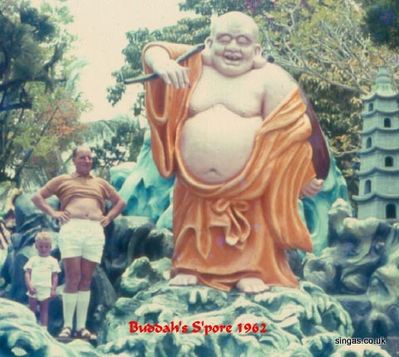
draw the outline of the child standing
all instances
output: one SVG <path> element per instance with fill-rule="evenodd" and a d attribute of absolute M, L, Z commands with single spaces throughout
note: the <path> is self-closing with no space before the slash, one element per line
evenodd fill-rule
<path fill-rule="evenodd" d="M 47 327 L 48 321 L 48 308 L 49 300 L 56 295 L 56 290 L 58 282 L 58 273 L 61 271 L 57 260 L 50 255 L 52 248 L 52 238 L 50 232 L 40 232 L 36 235 L 35 242 L 35 246 L 39 256 L 32 256 L 24 266 L 25 274 L 25 281 L 28 291 L 30 309 L 36 314 L 37 305 L 39 304 L 40 314 L 40 324 Z"/>

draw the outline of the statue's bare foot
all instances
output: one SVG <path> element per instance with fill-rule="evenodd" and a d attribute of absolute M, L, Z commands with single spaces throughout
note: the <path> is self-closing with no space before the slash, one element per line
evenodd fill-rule
<path fill-rule="evenodd" d="M 262 281 L 262 280 L 258 278 L 254 278 L 248 277 L 250 278 L 244 278 L 238 281 L 236 285 L 237 288 L 243 292 L 250 293 L 258 293 L 269 289 L 269 286 Z"/>
<path fill-rule="evenodd" d="M 197 284 L 197 278 L 195 275 L 187 274 L 178 274 L 173 278 L 169 281 L 170 286 L 171 285 L 193 285 Z"/>

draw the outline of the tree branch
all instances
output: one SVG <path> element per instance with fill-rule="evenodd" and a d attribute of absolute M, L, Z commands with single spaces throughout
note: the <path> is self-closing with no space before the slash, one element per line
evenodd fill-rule
<path fill-rule="evenodd" d="M 54 52 L 50 60 L 45 64 L 44 63 L 43 69 L 47 74 L 49 70 L 52 67 L 62 58 L 64 49 L 65 49 L 65 45 L 63 44 L 61 45 L 57 45 L 54 50 Z"/>
<path fill-rule="evenodd" d="M 4 91 L 8 89 L 16 86 L 20 86 L 25 83 L 28 82 L 46 82 L 49 80 L 44 76 L 39 76 L 29 79 L 17 79 L 5 81 L 4 82 L 0 84 L 0 91 Z"/>
<path fill-rule="evenodd" d="M 21 103 L 15 103 L 7 105 L 0 107 L 0 112 L 11 111 L 9 110 L 26 109 L 31 109 L 32 107 L 32 102 L 23 102 Z"/>
<path fill-rule="evenodd" d="M 2 51 L 4 56 L 4 60 L 3 64 L 0 68 L 0 76 L 1 78 L 5 75 L 6 71 L 9 66 L 10 60 L 10 58 L 7 51 L 6 50 L 4 46 L 1 46 L 1 51 Z"/>
<path fill-rule="evenodd" d="M 333 149 L 333 154 L 335 158 L 340 158 L 345 156 L 357 154 L 359 152 L 360 148 L 352 150 L 339 152 L 334 150 Z"/>
<path fill-rule="evenodd" d="M 7 158 L 9 158 L 11 156 L 12 148 L 14 141 L 19 134 L 20 132 L 20 130 L 18 130 L 19 123 L 21 122 L 24 116 L 25 110 L 26 109 L 22 109 L 18 117 L 18 119 L 16 123 L 14 123 L 15 130 L 14 131 L 11 137 L 7 140 L 7 136 L 6 139 L 6 144 L 5 146 L 3 155 L 2 160 L 5 162 Z M 8 146 L 7 144 L 8 142 Z"/>
<path fill-rule="evenodd" d="M 31 145 L 31 146 L 25 154 L 20 164 L 16 167 L 15 171 L 14 178 L 13 178 L 16 183 L 18 188 L 20 185 L 20 177 L 21 173 L 27 162 L 30 158 L 34 150 L 34 147 L 37 146 L 44 134 L 48 129 L 55 116 L 55 115 L 59 109 L 58 105 L 57 105 L 54 110 L 46 124 L 43 127 L 38 137 Z"/>

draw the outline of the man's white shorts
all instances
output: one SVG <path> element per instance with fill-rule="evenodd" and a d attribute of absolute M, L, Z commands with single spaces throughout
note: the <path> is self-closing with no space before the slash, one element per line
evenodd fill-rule
<path fill-rule="evenodd" d="M 74 257 L 82 257 L 88 260 L 99 264 L 101 261 L 105 239 L 104 230 L 99 221 L 71 218 L 66 224 L 62 225 L 59 234 L 59 246 L 61 253 L 61 257 L 62 259 Z"/>

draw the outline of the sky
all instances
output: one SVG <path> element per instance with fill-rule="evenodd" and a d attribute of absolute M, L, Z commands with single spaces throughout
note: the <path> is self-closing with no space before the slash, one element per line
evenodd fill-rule
<path fill-rule="evenodd" d="M 106 99 L 107 93 L 106 88 L 113 85 L 115 81 L 111 74 L 114 71 L 119 69 L 123 64 L 122 50 L 126 47 L 127 43 L 125 35 L 127 31 L 146 27 L 151 30 L 176 23 L 178 19 L 189 16 L 189 13 L 179 12 L 178 4 L 183 0 L 67 0 L 66 2 L 75 21 L 68 28 L 71 33 L 79 37 L 75 44 L 74 54 L 81 59 L 85 60 L 88 64 L 81 71 L 79 88 L 84 96 L 92 105 L 92 110 L 82 114 L 81 120 L 85 122 L 103 119 L 110 119 L 116 115 L 128 113 L 136 95 L 142 85 L 130 85 L 119 103 L 113 107 Z M 61 3 L 57 0 L 46 0 L 52 5 Z M 34 5 L 38 5 L 44 0 L 31 0 Z"/>

